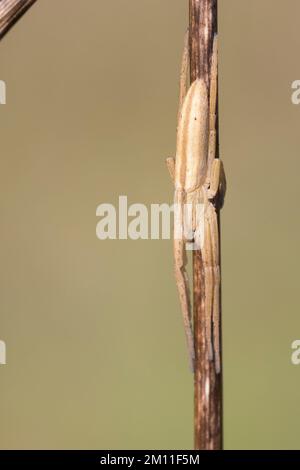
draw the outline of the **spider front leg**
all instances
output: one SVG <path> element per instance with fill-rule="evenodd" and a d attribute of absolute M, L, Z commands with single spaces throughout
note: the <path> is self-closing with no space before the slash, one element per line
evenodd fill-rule
<path fill-rule="evenodd" d="M 211 69 L 210 98 L 209 140 L 208 165 L 209 170 L 207 176 L 206 185 L 208 188 L 208 197 L 210 200 L 215 199 L 218 194 L 218 208 L 224 207 L 223 206 L 226 190 L 226 179 L 223 164 L 220 159 L 216 159 L 216 142 L 217 130 L 216 126 L 217 120 L 217 106 L 218 84 L 218 38 L 215 34 L 213 46 Z"/>
<path fill-rule="evenodd" d="M 180 78 L 179 89 L 179 103 L 177 119 L 177 128 L 179 122 L 182 108 L 184 100 L 187 94 L 189 83 L 189 61 L 190 57 L 189 52 L 189 28 L 186 32 L 184 40 L 184 45 L 181 64 Z M 173 183 L 175 179 L 175 157 L 168 157 L 166 160 L 167 167 Z"/>

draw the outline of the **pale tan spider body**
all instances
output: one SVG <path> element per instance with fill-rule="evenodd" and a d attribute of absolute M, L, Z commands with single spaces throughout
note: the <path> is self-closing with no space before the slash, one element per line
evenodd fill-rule
<path fill-rule="evenodd" d="M 186 249 L 188 244 L 194 243 L 194 249 L 200 249 L 203 263 L 205 296 L 206 335 L 210 360 L 214 360 L 216 371 L 220 373 L 220 343 L 219 334 L 220 300 L 220 272 L 217 203 L 222 204 L 226 188 L 225 176 L 222 163 L 216 156 L 216 114 L 217 92 L 217 38 L 215 38 L 211 71 L 211 80 L 209 93 L 204 80 L 200 79 L 193 82 L 186 94 L 186 81 L 183 70 L 181 75 L 181 101 L 178 119 L 176 159 L 167 158 L 167 164 L 175 185 L 175 223 L 174 246 L 175 273 L 188 346 L 191 369 L 194 370 L 195 354 L 192 321 L 189 283 L 186 270 L 187 260 Z M 185 209 L 190 205 L 192 214 L 190 218 L 185 217 Z M 185 50 L 183 61 L 183 69 L 187 63 Z M 198 209 L 202 208 L 201 217 Z"/>

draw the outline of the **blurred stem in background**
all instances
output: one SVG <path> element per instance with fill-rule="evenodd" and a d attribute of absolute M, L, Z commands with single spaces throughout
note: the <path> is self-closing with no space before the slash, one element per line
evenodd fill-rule
<path fill-rule="evenodd" d="M 21 17 L 37 0 L 0 0 L 0 39 L 2 39 L 5 35 L 11 28 Z"/>

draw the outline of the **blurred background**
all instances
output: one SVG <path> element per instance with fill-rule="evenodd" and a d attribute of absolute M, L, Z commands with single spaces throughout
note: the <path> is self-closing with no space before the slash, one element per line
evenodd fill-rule
<path fill-rule="evenodd" d="M 174 194 L 165 166 L 165 157 L 174 154 L 179 71 L 184 32 L 188 23 L 188 0 L 80 0 L 40 0 L 0 43 L 0 78 L 7 84 L 7 104 L 0 107 L 1 192 L 0 297 L 0 339 L 7 343 L 7 366 L 0 366 L 0 448 L 5 449 L 92 449 L 190 449 L 193 445 L 193 382 L 189 372 L 180 310 L 173 275 L 172 241 L 101 241 L 96 238 L 96 207 L 103 202 L 117 204 L 119 195 L 128 195 L 128 203 L 171 203 Z M 222 221 L 224 384 L 224 428 L 226 449 L 300 449 L 299 408 L 300 366 L 291 365 L 291 341 L 300 338 L 298 247 L 300 228 L 298 211 L 300 158 L 298 143 L 300 107 L 291 104 L 291 83 L 299 78 L 299 1 L 261 0 L 219 0 L 220 89 L 220 123 L 221 155 L 227 172 L 228 190 Z"/>

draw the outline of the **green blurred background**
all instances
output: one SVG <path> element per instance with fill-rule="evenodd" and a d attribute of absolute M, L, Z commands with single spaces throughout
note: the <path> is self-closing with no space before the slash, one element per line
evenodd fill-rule
<path fill-rule="evenodd" d="M 7 83 L 7 106 L 0 106 L 1 148 L 0 338 L 7 344 L 7 366 L 0 366 L 0 448 L 190 449 L 193 445 L 193 379 L 189 372 L 181 318 L 174 281 L 171 241 L 98 241 L 95 235 L 97 205 L 105 201 L 117 204 L 119 195 L 127 195 L 130 204 L 172 202 L 173 193 L 164 162 L 166 156 L 174 153 L 179 70 L 184 31 L 188 20 L 188 0 L 75 0 L 40 0 L 0 43 L 0 78 Z M 300 338 L 298 248 L 300 229 L 298 210 L 300 161 L 298 140 L 300 108 L 291 104 L 291 82 L 300 78 L 299 61 L 299 0 L 260 0 L 219 0 L 220 66 L 220 121 L 221 155 L 227 170 L 228 190 L 222 221 L 225 448 L 230 449 L 300 449 L 299 406 L 300 368 L 291 364 L 291 341 Z"/>

